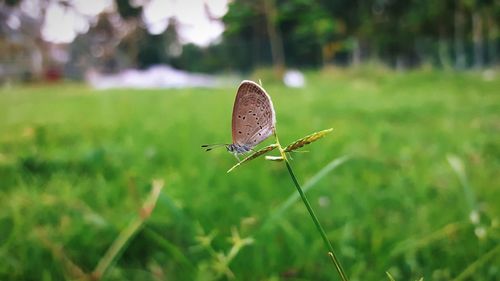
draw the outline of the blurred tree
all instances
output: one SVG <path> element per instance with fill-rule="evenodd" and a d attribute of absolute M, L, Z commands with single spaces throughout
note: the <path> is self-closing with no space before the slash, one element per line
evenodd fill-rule
<path fill-rule="evenodd" d="M 137 51 L 136 56 L 131 55 L 134 59 L 138 68 L 147 68 L 153 65 L 162 64 L 171 64 L 176 58 L 182 54 L 183 48 L 178 37 L 178 25 L 176 19 L 170 19 L 168 26 L 165 31 L 159 34 L 149 34 L 146 29 L 138 26 L 135 31 L 128 39 L 127 42 L 128 46 L 125 48 L 133 48 Z"/>
<path fill-rule="evenodd" d="M 494 1 L 491 6 L 487 10 L 486 18 L 488 33 L 487 55 L 490 65 L 496 65 L 498 62 L 498 38 L 500 38 L 500 32 L 499 28 L 500 20 L 500 5 L 499 1 Z"/>
<path fill-rule="evenodd" d="M 124 28 L 124 22 L 113 19 L 114 15 L 113 13 L 106 12 L 99 15 L 96 22 L 90 26 L 89 31 L 83 34 L 78 35 L 69 47 L 70 60 L 65 67 L 65 72 L 67 76 L 77 79 L 82 77 L 86 70 L 90 69 L 105 73 L 113 73 L 124 67 L 134 65 L 129 59 L 130 57 L 122 55 L 123 50 L 117 47 L 127 34 L 127 32 Z"/>
<path fill-rule="evenodd" d="M 20 1 L 6 1 L 6 3 L 0 2 L 0 82 L 7 80 L 19 80 L 28 81 L 39 78 L 43 76 L 44 58 L 47 57 L 47 44 L 41 40 L 41 36 L 40 27 L 43 19 L 38 18 L 34 18 L 27 15 L 19 8 Z"/>
<path fill-rule="evenodd" d="M 344 29 L 344 24 L 338 20 L 323 6 L 313 0 L 297 0 L 282 3 L 280 7 L 281 13 L 280 17 L 281 21 L 281 27 L 285 34 L 287 50 L 286 53 L 295 59 L 291 60 L 292 64 L 303 65 L 311 65 L 315 66 L 324 64 L 330 61 L 339 48 L 338 42 L 340 29 Z"/>
<path fill-rule="evenodd" d="M 446 67 L 451 65 L 450 60 L 454 57 L 456 69 L 464 69 L 467 65 L 468 58 L 473 59 L 476 66 L 481 67 L 485 59 L 496 60 L 499 36 L 498 26 L 500 5 L 498 0 L 452 0 L 434 1 L 430 0 L 412 1 L 372 0 L 365 1 L 323 0 L 253 1 L 241 0 L 233 0 L 230 5 L 228 13 L 223 17 L 227 28 L 224 34 L 224 42 L 231 44 L 236 44 L 240 47 L 237 54 L 239 66 L 266 64 L 277 59 L 271 60 L 273 51 L 273 40 L 268 40 L 272 44 L 266 44 L 267 37 L 273 37 L 273 30 L 266 26 L 266 10 L 276 10 L 272 21 L 276 30 L 280 32 L 286 62 L 290 65 L 317 66 L 332 62 L 343 62 L 346 54 L 350 54 L 351 62 L 358 63 L 369 55 L 387 62 L 396 67 L 404 67 L 413 66 L 425 61 L 434 63 Z M 487 55 L 485 55 L 485 40 L 487 40 Z M 469 46 L 473 46 L 471 53 Z"/>
<path fill-rule="evenodd" d="M 223 35 L 224 37 L 222 45 L 230 51 L 228 54 L 233 58 L 229 63 L 229 67 L 245 70 L 252 69 L 259 65 L 270 61 L 270 53 L 268 50 L 269 46 L 265 30 L 267 29 L 266 24 L 265 17 L 259 7 L 258 2 L 247 0 L 242 0 L 229 3 L 228 11 L 223 18 L 226 28 Z"/>
<path fill-rule="evenodd" d="M 267 64 L 272 62 L 278 70 L 284 67 L 286 60 L 291 65 L 301 65 L 318 66 L 330 59 L 338 46 L 334 45 L 337 34 L 340 30 L 345 30 L 345 25 L 335 19 L 318 1 L 311 0 L 273 1 L 266 0 L 256 1 L 239 0 L 230 3 L 228 13 L 222 18 L 227 27 L 224 36 L 224 43 L 239 46 L 238 51 L 241 55 L 236 54 L 238 66 L 244 68 Z"/>
<path fill-rule="evenodd" d="M 13 7 L 18 5 L 21 1 L 22 0 L 5 0 L 5 4 L 8 6 Z"/>
<path fill-rule="evenodd" d="M 131 19 L 137 19 L 141 16 L 142 12 L 142 5 L 144 5 L 144 3 L 138 3 L 138 5 L 134 6 L 133 6 L 131 1 L 129 0 L 115 0 L 115 3 L 118 10 L 119 15 L 124 19 L 126 20 Z"/>
<path fill-rule="evenodd" d="M 472 34 L 474 61 L 474 67 L 478 68 L 482 68 L 484 64 L 485 58 L 485 34 L 487 35 L 486 38 L 490 37 L 488 33 L 489 33 L 489 28 L 495 29 L 495 25 L 493 21 L 489 26 L 488 21 L 492 19 L 496 8 L 497 12 L 500 8 L 500 2 L 493 0 L 469 0 L 465 1 L 469 10 L 470 10 L 472 25 Z M 499 20 L 498 16 L 496 20 Z"/>
<path fill-rule="evenodd" d="M 246 71 L 261 66 L 273 65 L 280 76 L 285 67 L 319 67 L 330 63 L 343 64 L 358 64 L 368 58 L 374 58 L 399 68 L 412 67 L 426 61 L 440 66 L 461 69 L 472 66 L 479 68 L 498 63 L 498 54 L 500 31 L 500 0 L 448 0 L 436 1 L 430 0 L 408 1 L 380 0 L 230 0 L 227 13 L 221 18 L 226 27 L 221 40 L 207 47 L 196 46 L 192 44 L 182 45 L 178 37 L 179 22 L 171 19 L 166 30 L 157 34 L 149 34 L 143 18 L 143 8 L 149 1 L 115 0 L 115 10 L 99 16 L 98 20 L 90 19 L 91 25 L 87 36 L 80 35 L 71 46 L 72 52 L 80 48 L 80 54 L 85 47 L 93 57 L 89 62 L 94 62 L 104 71 L 113 71 L 125 67 L 139 67 L 144 68 L 157 63 L 168 63 L 175 67 L 196 71 L 208 71 L 234 69 Z M 72 1 L 52 0 L 39 0 L 40 18 L 36 21 L 43 23 L 47 6 L 51 3 L 62 5 L 67 9 L 75 9 Z M 7 12 L 0 20 L 0 32 L 18 34 L 10 26 L 16 22 L 11 12 Z M 2 11 L 20 11 L 24 0 L 7 0 L 0 3 Z M 2 36 L 4 46 L 10 46 L 13 36 Z M 35 40 L 33 44 L 43 47 L 45 43 L 41 40 Z M 40 34 L 42 23 L 38 25 L 36 34 Z M 79 59 L 82 66 L 86 60 Z"/>
<path fill-rule="evenodd" d="M 279 26 L 277 10 L 275 4 L 275 0 L 263 0 L 264 13 L 266 20 L 267 31 L 269 38 L 274 69 L 275 69 L 275 75 L 278 77 L 282 77 L 285 67 L 285 61 L 283 47 L 283 43 L 281 33 Z"/>

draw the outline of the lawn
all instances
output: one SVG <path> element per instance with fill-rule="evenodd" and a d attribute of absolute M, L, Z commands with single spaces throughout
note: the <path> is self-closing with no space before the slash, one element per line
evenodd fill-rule
<path fill-rule="evenodd" d="M 141 205 L 148 196 L 153 180 L 160 179 L 165 183 L 155 208 L 143 226 L 122 250 L 106 272 L 105 280 L 335 280 L 338 276 L 327 255 L 322 240 L 300 200 L 286 207 L 282 204 L 296 191 L 283 163 L 256 159 L 227 174 L 236 159 L 222 149 L 204 152 L 199 145 L 230 141 L 231 111 L 237 84 L 221 89 L 121 90 L 96 91 L 80 84 L 5 86 L 0 93 L 0 280 L 49 280 L 78 279 L 93 271 L 119 233 L 141 215 Z M 500 76 L 484 78 L 480 73 L 457 73 L 426 70 L 407 72 L 397 72 L 381 69 L 329 70 L 307 73 L 307 88 L 289 89 L 271 81 L 262 81 L 273 100 L 277 115 L 277 127 L 281 143 L 286 144 L 309 133 L 332 127 L 334 132 L 304 148 L 308 153 L 292 153 L 292 164 L 300 183 L 312 182 L 308 196 L 350 280 L 389 280 L 386 271 L 396 280 L 500 280 Z"/>

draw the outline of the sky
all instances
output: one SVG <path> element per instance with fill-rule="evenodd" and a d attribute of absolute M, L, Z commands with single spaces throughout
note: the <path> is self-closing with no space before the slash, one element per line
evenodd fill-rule
<path fill-rule="evenodd" d="M 153 34 L 161 34 L 168 26 L 169 18 L 175 17 L 179 24 L 178 29 L 179 37 L 182 43 L 193 43 L 202 46 L 206 46 L 218 39 L 224 30 L 222 22 L 218 20 L 211 20 L 207 14 L 205 8 L 205 4 L 213 18 L 221 18 L 227 11 L 228 0 L 131 0 L 132 3 L 138 3 L 146 2 L 143 10 L 142 19 L 145 22 L 149 32 Z M 90 26 L 90 21 L 99 13 L 113 8 L 114 0 L 99 0 L 95 1 L 83 0 L 72 0 L 71 2 L 76 10 L 72 9 L 66 9 L 60 5 L 54 2 L 47 7 L 46 16 L 42 30 L 42 35 L 45 40 L 57 43 L 70 43 L 78 34 L 87 32 Z M 29 14 L 35 16 L 39 11 L 36 4 L 41 0 L 22 1 L 22 9 Z"/>

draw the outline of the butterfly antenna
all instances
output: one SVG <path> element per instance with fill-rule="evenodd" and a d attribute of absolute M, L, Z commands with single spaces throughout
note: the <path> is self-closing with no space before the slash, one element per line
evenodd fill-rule
<path fill-rule="evenodd" d="M 203 148 L 206 148 L 205 152 L 206 151 L 210 151 L 215 148 L 223 146 L 225 146 L 228 144 L 205 144 L 200 146 Z"/>

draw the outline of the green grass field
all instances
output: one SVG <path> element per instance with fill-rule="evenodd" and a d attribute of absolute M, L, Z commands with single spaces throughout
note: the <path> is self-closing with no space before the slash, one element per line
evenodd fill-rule
<path fill-rule="evenodd" d="M 142 203 L 149 195 L 152 179 L 164 179 L 164 186 L 151 217 L 123 249 L 106 272 L 106 280 L 338 280 L 338 276 L 327 255 L 323 243 L 303 204 L 298 200 L 281 212 L 283 204 L 296 190 L 282 163 L 256 159 L 227 174 L 236 159 L 222 149 L 204 153 L 200 144 L 230 141 L 230 119 L 236 86 L 222 89 L 124 90 L 96 91 L 81 85 L 64 84 L 51 86 L 17 86 L 0 89 L 0 280 L 44 280 L 83 279 L 94 269 L 121 231 L 138 216 Z M 306 183 L 333 160 L 345 157 L 346 161 L 321 177 L 308 192 L 309 198 L 351 280 L 389 280 L 386 271 L 396 280 L 500 280 L 500 77 L 487 81 L 478 73 L 454 73 L 431 71 L 400 73 L 384 70 L 331 70 L 308 73 L 308 87 L 301 89 L 289 89 L 263 79 L 264 86 L 272 97 L 277 113 L 277 127 L 281 143 L 286 144 L 309 133 L 332 127 L 334 133 L 304 148 L 309 153 L 294 153 L 292 164 L 301 183 Z M 251 245 L 241 244 L 237 237 L 253 239 Z"/>

